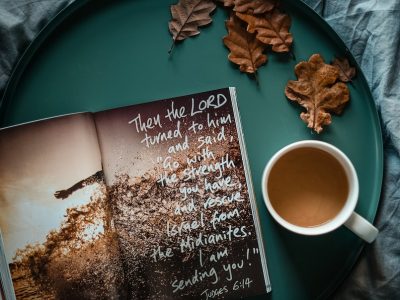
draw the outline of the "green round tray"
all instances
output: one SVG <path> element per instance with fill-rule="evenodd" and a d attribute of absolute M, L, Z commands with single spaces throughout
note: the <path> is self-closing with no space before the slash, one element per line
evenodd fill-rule
<path fill-rule="evenodd" d="M 372 222 L 375 216 L 382 184 L 383 156 L 382 137 L 377 113 L 366 81 L 359 68 L 357 76 L 350 86 L 351 102 L 342 116 L 334 116 L 332 125 L 319 135 L 312 133 L 299 118 L 301 109 L 285 100 L 284 89 L 287 81 L 295 78 L 293 68 L 300 60 L 307 60 L 314 53 L 321 53 L 327 62 L 335 56 L 345 56 L 356 66 L 354 59 L 336 33 L 311 9 L 298 0 L 283 1 L 284 7 L 292 19 L 292 29 L 296 61 L 285 56 L 270 53 L 267 65 L 259 70 L 259 85 L 227 60 L 228 51 L 221 42 L 226 33 L 224 21 L 228 16 L 222 8 L 217 9 L 211 25 L 203 29 L 200 35 L 178 44 L 169 58 L 168 53 L 172 40 L 168 30 L 170 7 L 175 1 L 158 0 L 84 1 L 78 0 L 59 13 L 40 33 L 24 54 L 11 77 L 2 102 L 0 125 L 5 126 L 57 115 L 81 111 L 95 111 L 132 104 L 231 86 L 236 87 L 245 138 L 262 226 L 272 287 L 271 299 L 311 299 L 328 297 L 346 276 L 356 261 L 363 247 L 364 243 L 348 230 L 341 228 L 327 235 L 315 237 L 304 237 L 293 234 L 279 227 L 268 214 L 262 199 L 260 182 L 263 169 L 268 160 L 278 149 L 291 142 L 303 139 L 318 139 L 334 144 L 345 152 L 354 163 L 360 180 L 360 197 L 356 211 Z"/>

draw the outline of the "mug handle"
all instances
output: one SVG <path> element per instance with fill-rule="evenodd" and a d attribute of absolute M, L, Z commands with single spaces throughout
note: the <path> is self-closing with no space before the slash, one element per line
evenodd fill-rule
<path fill-rule="evenodd" d="M 347 228 L 364 240 L 369 243 L 372 243 L 376 238 L 379 232 L 377 228 L 375 227 L 365 219 L 355 212 L 353 212 L 349 218 L 344 224 Z"/>

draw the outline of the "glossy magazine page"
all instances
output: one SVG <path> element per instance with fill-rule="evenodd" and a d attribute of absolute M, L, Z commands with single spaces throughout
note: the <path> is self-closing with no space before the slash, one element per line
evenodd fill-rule
<path fill-rule="evenodd" d="M 7 300 L 13 299 L 13 288 L 17 299 L 210 299 L 215 298 L 234 299 L 264 294 L 271 291 L 259 224 L 234 88 L 216 90 L 93 113 L 82 113 L 57 117 L 6 128 L 0 130 L 0 225 L 4 242 L 2 272 Z"/>

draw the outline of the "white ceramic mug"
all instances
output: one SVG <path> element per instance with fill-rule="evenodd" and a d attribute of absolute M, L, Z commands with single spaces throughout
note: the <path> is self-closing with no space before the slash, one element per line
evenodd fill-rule
<path fill-rule="evenodd" d="M 286 146 L 273 155 L 265 167 L 262 179 L 262 191 L 265 203 L 270 213 L 275 220 L 286 229 L 299 234 L 308 235 L 321 235 L 332 231 L 343 225 L 344 225 L 364 240 L 370 243 L 375 240 L 378 230 L 370 223 L 354 211 L 358 200 L 359 192 L 359 187 L 358 178 L 354 166 L 346 155 L 340 150 L 334 146 L 324 142 L 312 140 L 305 140 L 293 143 Z M 311 148 L 309 147 L 325 151 L 333 156 L 340 163 L 344 170 L 346 175 L 349 189 L 347 198 L 342 209 L 338 212 L 334 218 L 320 225 L 309 227 L 300 226 L 290 223 L 280 216 L 274 208 L 269 197 L 268 190 L 268 179 L 272 168 L 283 155 L 296 149 L 303 148 Z"/>

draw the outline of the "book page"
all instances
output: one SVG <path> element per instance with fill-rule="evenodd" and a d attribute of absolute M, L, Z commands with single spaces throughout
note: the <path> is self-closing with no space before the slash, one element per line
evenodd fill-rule
<path fill-rule="evenodd" d="M 98 134 L 106 182 L 108 186 L 113 218 L 119 242 L 130 299 L 234 299 L 263 294 L 270 289 L 261 257 L 264 253 L 256 229 L 249 188 L 244 164 L 235 114 L 229 88 L 100 112 L 94 115 Z"/>
<path fill-rule="evenodd" d="M 0 130 L 0 225 L 5 249 L 4 253 L 10 270 L 17 299 L 73 299 L 96 298 L 111 299 L 119 295 L 123 278 L 117 245 L 110 231 L 107 196 L 102 172 L 100 155 L 95 126 L 91 114 L 75 114 L 25 124 Z"/>

